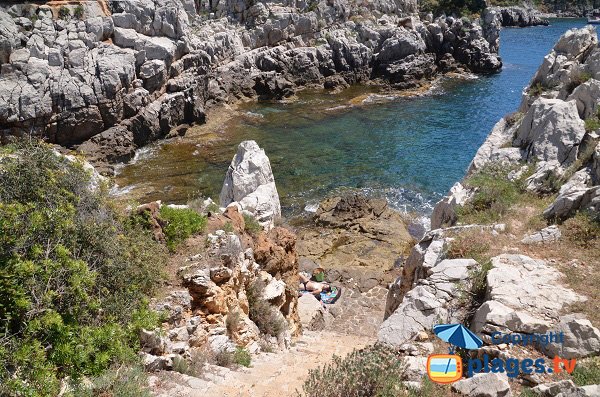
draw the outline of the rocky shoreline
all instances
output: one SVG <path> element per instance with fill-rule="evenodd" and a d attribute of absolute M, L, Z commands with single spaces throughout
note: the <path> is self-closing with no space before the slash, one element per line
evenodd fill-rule
<path fill-rule="evenodd" d="M 408 345 L 422 347 L 421 336 L 439 322 L 467 324 L 490 345 L 490 335 L 497 332 L 527 335 L 532 333 L 563 332 L 568 341 L 561 345 L 537 346 L 526 354 L 554 357 L 559 356 L 579 359 L 600 354 L 600 332 L 586 316 L 595 316 L 595 309 L 573 314 L 571 308 L 582 302 L 595 307 L 596 302 L 583 295 L 591 292 L 573 284 L 568 287 L 563 282 L 575 271 L 571 268 L 564 274 L 557 268 L 555 259 L 545 260 L 535 258 L 544 255 L 526 247 L 559 244 L 564 220 L 579 214 L 597 217 L 600 212 L 600 181 L 597 174 L 600 157 L 600 142 L 596 126 L 589 120 L 597 120 L 598 82 L 598 41 L 595 29 L 589 27 L 566 32 L 546 57 L 524 93 L 519 111 L 500 120 L 474 158 L 464 181 L 455 185 L 449 194 L 436 205 L 431 218 L 432 229 L 414 248 L 402 267 L 402 274 L 390 287 L 387 298 L 385 320 L 379 330 L 378 341 L 402 348 Z M 503 179 L 515 184 L 521 178 L 525 190 L 536 197 L 548 195 L 552 200 L 541 215 L 546 227 L 515 242 L 519 222 L 504 215 L 499 221 L 512 223 L 465 224 L 462 220 L 466 211 L 485 200 L 480 187 L 472 187 L 469 180 L 490 167 L 500 167 L 503 171 L 496 171 L 494 185 L 500 185 Z M 530 387 L 534 396 L 597 396 L 599 385 L 578 387 L 570 380 L 552 381 L 542 376 L 521 374 L 510 382 L 505 374 L 485 373 L 454 383 L 452 390 L 470 396 L 510 396 L 512 387 Z M 485 346 L 474 353 L 478 358 L 483 354 L 504 359 L 522 356 L 516 346 L 499 347 Z M 482 286 L 476 287 L 477 273 L 485 276 Z M 590 265 L 593 272 L 598 267 L 597 256 Z M 425 360 L 427 356 L 418 356 L 409 360 Z M 473 296 L 464 300 L 465 291 Z M 520 298 L 526 291 L 526 302 Z M 533 251 L 532 256 L 524 255 L 528 251 Z"/>
<path fill-rule="evenodd" d="M 96 163 L 124 162 L 132 157 L 135 149 L 166 136 L 178 125 L 204 122 L 208 109 L 249 98 L 278 100 L 293 95 L 296 90 L 308 86 L 334 89 L 360 83 L 384 84 L 399 89 L 414 87 L 438 74 L 463 68 L 476 72 L 490 72 L 500 69 L 496 26 L 482 28 L 478 23 L 454 18 L 418 19 L 416 1 L 370 3 L 357 11 L 340 0 L 301 6 L 267 6 L 263 3 L 213 4 L 212 8 L 196 8 L 193 2 L 111 2 L 106 10 L 84 5 L 82 9 L 16 4 L 0 11 L 2 22 L 2 72 L 0 76 L 0 120 L 4 142 L 11 136 L 34 134 L 64 146 L 78 149 Z"/>

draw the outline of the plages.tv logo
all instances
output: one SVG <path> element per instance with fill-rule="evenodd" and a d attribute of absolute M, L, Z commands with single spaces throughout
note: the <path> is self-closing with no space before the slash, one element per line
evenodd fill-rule
<path fill-rule="evenodd" d="M 454 354 L 454 347 L 458 347 L 466 349 L 477 349 L 483 345 L 483 341 L 476 335 L 467 328 L 460 324 L 444 324 L 434 326 L 433 331 L 439 338 L 451 344 L 448 355 L 429 355 L 427 362 L 427 372 L 430 379 L 434 382 L 443 384 L 452 383 L 462 378 L 462 370 L 463 366 L 461 357 Z"/>
<path fill-rule="evenodd" d="M 467 364 L 463 366 L 462 358 L 454 353 L 455 348 L 470 350 L 479 349 L 483 344 L 482 340 L 467 328 L 460 324 L 444 324 L 434 326 L 433 331 L 440 339 L 451 344 L 448 354 L 442 354 L 430 355 L 427 362 L 427 372 L 430 379 L 435 382 L 445 384 L 455 382 L 461 378 L 465 366 L 467 378 L 479 373 L 505 373 L 510 378 L 514 378 L 521 374 L 549 374 L 563 372 L 572 373 L 576 364 L 576 359 L 566 359 L 556 356 L 548 364 L 544 358 L 525 358 L 524 359 L 491 357 L 486 353 L 477 358 L 469 358 Z M 505 344 L 534 345 L 538 347 L 546 348 L 549 343 L 564 343 L 564 333 L 530 334 L 526 335 L 516 334 L 503 334 L 495 331 L 491 336 L 491 344 Z"/>

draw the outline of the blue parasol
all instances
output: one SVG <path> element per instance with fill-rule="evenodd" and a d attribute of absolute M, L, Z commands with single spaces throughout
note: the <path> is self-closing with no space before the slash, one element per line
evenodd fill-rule
<path fill-rule="evenodd" d="M 441 339 L 457 347 L 469 349 L 477 349 L 483 345 L 483 342 L 480 338 L 467 328 L 460 324 L 441 324 L 433 327 L 434 333 Z"/>

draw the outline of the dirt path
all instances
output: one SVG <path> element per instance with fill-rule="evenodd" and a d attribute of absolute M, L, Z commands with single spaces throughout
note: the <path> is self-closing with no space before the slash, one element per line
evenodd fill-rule
<path fill-rule="evenodd" d="M 308 374 L 309 370 L 319 367 L 322 363 L 329 362 L 334 354 L 340 356 L 345 356 L 354 349 L 362 347 L 374 342 L 374 337 L 351 335 L 345 335 L 331 331 L 309 332 L 304 333 L 288 351 L 275 353 L 263 353 L 253 357 L 252 367 L 233 371 L 215 366 L 201 378 L 192 377 L 173 372 L 165 372 L 151 376 L 150 382 L 155 396 L 160 397 L 268 397 L 275 396 L 282 397 L 295 395 L 296 390 L 301 390 L 302 385 Z"/>

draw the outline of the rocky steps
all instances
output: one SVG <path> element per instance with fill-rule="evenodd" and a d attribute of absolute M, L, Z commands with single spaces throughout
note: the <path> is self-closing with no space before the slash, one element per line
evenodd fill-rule
<path fill-rule="evenodd" d="M 502 66 L 497 54 L 497 24 L 486 25 L 455 18 L 419 19 L 415 0 L 383 0 L 357 4 L 343 0 L 323 0 L 309 4 L 301 2 L 224 1 L 198 4 L 190 0 L 112 1 L 101 9 L 93 2 L 82 2 L 83 12 L 70 4 L 70 16 L 57 6 L 17 3 L 0 8 L 0 130 L 4 141 L 11 136 L 35 134 L 62 145 L 77 148 L 106 171 L 110 168 L 106 164 L 130 159 L 136 148 L 167 135 L 178 125 L 204 121 L 208 110 L 217 105 L 250 98 L 281 99 L 308 85 L 333 88 L 371 81 L 384 83 L 396 88 L 410 87 L 439 73 L 460 68 L 481 72 L 496 71 Z"/>

